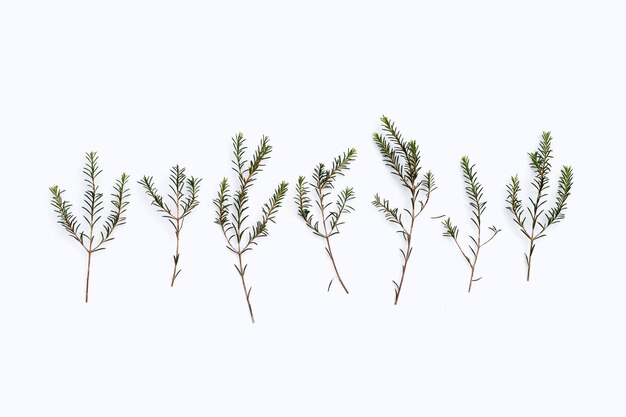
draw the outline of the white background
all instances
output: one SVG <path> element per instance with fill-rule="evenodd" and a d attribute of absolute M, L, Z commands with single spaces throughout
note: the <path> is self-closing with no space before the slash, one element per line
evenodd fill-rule
<path fill-rule="evenodd" d="M 625 127 L 624 10 L 618 2 L 419 2 L 314 2 L 307 6 L 277 2 L 4 1 L 0 6 L 1 271 L 0 276 L 0 415 L 7 416 L 494 416 L 625 416 L 624 299 L 622 193 L 618 168 Z M 252 203 L 254 216 L 280 179 L 292 183 L 288 198 L 269 234 L 248 257 L 248 272 L 257 324 L 251 325 L 232 256 L 225 248 L 211 206 L 220 177 L 230 174 L 230 137 L 243 130 L 252 148 L 267 133 L 275 150 L 253 189 Z M 416 229 L 416 245 L 399 305 L 394 307 L 391 279 L 399 279 L 401 238 L 369 203 L 377 191 L 397 205 L 407 205 L 403 192 L 385 168 L 370 137 L 383 113 L 394 119 L 404 134 L 420 143 L 424 169 L 433 169 L 439 187 Z M 525 191 L 530 188 L 526 153 L 537 146 L 542 130 L 553 131 L 556 173 L 565 162 L 574 166 L 575 184 L 565 221 L 551 228 L 536 250 L 531 283 L 524 281 L 524 242 L 503 206 L 508 176 L 518 171 Z M 55 222 L 48 187 L 59 183 L 80 213 L 84 151 L 99 151 L 102 189 L 108 196 L 115 178 L 125 171 L 133 178 L 128 220 L 106 250 L 94 255 L 89 305 L 83 303 L 86 254 Z M 338 186 L 353 185 L 357 193 L 356 210 L 333 243 L 337 260 L 351 294 L 325 288 L 333 274 L 322 245 L 299 220 L 292 200 L 295 178 L 353 145 L 360 152 L 355 164 Z M 450 214 L 465 236 L 471 227 L 458 160 L 467 153 L 476 164 L 488 203 L 485 219 L 504 230 L 483 252 L 477 268 L 484 278 L 467 294 L 468 268 L 433 216 Z M 182 234 L 181 273 L 174 288 L 169 287 L 174 240 L 172 228 L 157 214 L 136 182 L 144 174 L 153 175 L 160 189 L 166 188 L 169 167 L 178 162 L 203 180 L 198 210 L 189 217 Z"/>

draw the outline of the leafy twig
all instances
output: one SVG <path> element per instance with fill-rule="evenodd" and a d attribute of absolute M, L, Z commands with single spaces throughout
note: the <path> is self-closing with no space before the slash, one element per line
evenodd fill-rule
<path fill-rule="evenodd" d="M 356 157 L 356 149 L 351 148 L 334 159 L 331 167 L 326 167 L 323 163 L 319 163 L 315 168 L 312 176 L 314 189 L 316 198 L 315 202 L 321 219 L 316 222 L 311 211 L 312 206 L 310 196 L 309 184 L 303 175 L 298 178 L 295 201 L 298 208 L 298 213 L 308 227 L 314 234 L 323 238 L 326 243 L 326 251 L 332 263 L 336 277 L 347 295 L 349 292 L 339 273 L 330 243 L 330 237 L 339 234 L 339 226 L 343 224 L 342 215 L 350 213 L 354 210 L 349 203 L 356 197 L 353 188 L 347 187 L 339 192 L 335 205 L 335 210 L 331 207 L 333 203 L 326 200 L 334 188 L 334 183 L 338 176 L 343 176 L 345 170 L 349 169 L 350 164 Z M 327 285 L 329 290 L 333 280 Z M 322 226 L 320 230 L 320 221 Z"/>
<path fill-rule="evenodd" d="M 461 167 L 463 174 L 465 186 L 465 191 L 469 199 L 469 202 L 472 212 L 471 222 L 476 226 L 476 236 L 469 235 L 471 242 L 468 246 L 472 256 L 471 257 L 464 251 L 459 243 L 458 238 L 459 230 L 457 226 L 453 226 L 449 216 L 442 224 L 445 230 L 443 236 L 452 238 L 471 270 L 468 291 L 470 293 L 473 283 L 479 280 L 483 277 L 474 278 L 475 270 L 480 249 L 492 240 L 501 230 L 494 226 L 488 227 L 492 234 L 485 242 L 481 240 L 482 215 L 485 211 L 487 202 L 483 200 L 483 188 L 478 180 L 475 165 L 471 164 L 467 156 L 463 156 L 461 160 Z"/>
<path fill-rule="evenodd" d="M 185 172 L 185 169 L 177 165 L 171 168 L 170 173 L 170 182 L 169 186 L 171 193 L 167 196 L 170 202 L 174 206 L 170 207 L 160 194 L 154 184 L 153 177 L 144 176 L 138 183 L 145 189 L 147 195 L 151 198 L 151 204 L 157 208 L 157 212 L 162 213 L 162 217 L 166 218 L 173 227 L 175 232 L 176 242 L 176 250 L 173 257 L 174 265 L 171 280 L 171 287 L 182 270 L 177 268 L 180 258 L 179 246 L 180 248 L 180 235 L 185 219 L 199 203 L 198 194 L 200 188 L 201 178 L 192 177 L 188 178 Z"/>
<path fill-rule="evenodd" d="M 393 122 L 383 115 L 381 119 L 383 133 L 373 133 L 373 139 L 379 150 L 385 163 L 390 169 L 393 175 L 397 176 L 402 186 L 409 191 L 410 199 L 410 208 L 405 208 L 402 213 L 396 208 L 392 208 L 389 201 L 376 194 L 372 203 L 378 210 L 384 214 L 386 220 L 396 225 L 406 244 L 405 249 L 399 249 L 403 257 L 402 273 L 399 283 L 393 280 L 395 293 L 394 305 L 398 302 L 404 280 L 409 259 L 412 253 L 412 247 L 413 231 L 416 218 L 422 213 L 429 201 L 431 194 L 436 188 L 433 174 L 430 170 L 420 178 L 421 164 L 420 152 L 415 140 L 405 141 Z M 408 224 L 401 218 L 404 213 L 408 215 L 410 220 Z M 425 197 L 418 199 L 421 192 Z"/>
<path fill-rule="evenodd" d="M 252 226 L 246 226 L 250 188 L 263 168 L 272 150 L 268 136 L 263 136 L 259 145 L 248 162 L 245 156 L 246 152 L 245 139 L 242 133 L 238 133 L 232 140 L 234 150 L 233 169 L 237 173 L 238 186 L 234 194 L 230 195 L 230 187 L 227 178 L 223 178 L 219 185 L 218 196 L 213 200 L 216 215 L 215 223 L 219 225 L 226 240 L 226 247 L 238 256 L 235 268 L 240 276 L 250 316 L 253 324 L 255 321 L 250 299 L 251 287 L 246 286 L 245 275 L 248 266 L 243 261 L 243 254 L 258 244 L 258 239 L 269 235 L 268 225 L 275 222 L 275 217 L 287 192 L 288 183 L 282 181 L 277 187 L 267 203 L 263 206 L 261 218 Z"/>
<path fill-rule="evenodd" d="M 549 226 L 557 223 L 564 218 L 567 205 L 567 200 L 570 195 L 573 182 L 573 170 L 571 166 L 563 166 L 560 174 L 555 205 L 546 212 L 544 206 L 547 202 L 547 190 L 549 186 L 549 180 L 548 176 L 551 170 L 552 151 L 551 146 L 552 138 L 550 132 L 543 132 L 540 144 L 536 151 L 528 153 L 531 168 L 535 175 L 532 185 L 536 192 L 534 199 L 529 196 L 530 206 L 523 207 L 519 195 L 521 191 L 518 175 L 511 176 L 511 182 L 507 186 L 507 209 L 512 213 L 513 219 L 522 233 L 529 241 L 529 250 L 525 257 L 527 269 L 526 280 L 530 281 L 531 262 L 537 240 L 545 236 Z M 530 219 L 528 227 L 525 222 Z"/>
<path fill-rule="evenodd" d="M 111 203 L 113 207 L 103 224 L 99 238 L 96 237 L 95 230 L 102 218 L 103 204 L 102 200 L 103 194 L 99 192 L 99 187 L 96 183 L 97 178 L 102 172 L 98 165 L 98 157 L 96 152 L 88 152 L 86 156 L 86 163 L 83 171 L 87 188 L 84 194 L 83 217 L 86 223 L 83 232 L 83 227 L 71 210 L 72 204 L 63 198 L 64 191 L 56 185 L 49 188 L 52 195 L 51 202 L 59 222 L 72 238 L 79 242 L 87 254 L 87 264 L 85 302 L 88 302 L 91 259 L 93 253 L 105 249 L 105 244 L 113 240 L 113 232 L 119 226 L 125 224 L 126 220 L 125 214 L 130 195 L 127 185 L 129 177 L 124 172 L 114 185 Z"/>

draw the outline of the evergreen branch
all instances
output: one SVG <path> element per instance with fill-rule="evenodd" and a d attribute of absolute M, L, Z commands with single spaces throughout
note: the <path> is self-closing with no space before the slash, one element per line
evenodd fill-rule
<path fill-rule="evenodd" d="M 519 194 L 521 190 L 519 179 L 517 175 L 511 177 L 511 183 L 507 185 L 507 195 L 506 202 L 509 204 L 506 208 L 513 214 L 513 218 L 515 222 L 519 227 L 520 231 L 527 237 L 530 238 L 530 235 L 525 226 L 526 218 L 523 214 L 523 210 L 521 202 L 519 198 Z"/>
<path fill-rule="evenodd" d="M 315 221 L 311 212 L 312 204 L 309 194 L 309 185 L 304 176 L 299 176 L 296 192 L 295 202 L 298 209 L 298 214 L 315 235 L 324 239 L 326 244 L 325 250 L 330 259 L 337 278 L 345 292 L 349 292 L 339 273 L 331 246 L 330 237 L 339 234 L 339 226 L 343 224 L 342 215 L 350 213 L 354 210 L 350 203 L 355 197 L 354 188 L 347 187 L 339 192 L 335 204 L 335 210 L 331 209 L 332 203 L 329 198 L 334 187 L 334 181 L 345 173 L 356 158 L 357 152 L 355 148 L 350 148 L 345 152 L 334 158 L 330 169 L 327 169 L 324 163 L 317 164 L 313 171 L 312 177 L 315 194 L 315 204 L 319 211 L 320 221 Z M 334 278 L 328 286 L 329 291 Z"/>
<path fill-rule="evenodd" d="M 72 204 L 62 198 L 64 191 L 55 185 L 49 188 L 52 195 L 51 203 L 57 216 L 57 221 L 73 239 L 80 243 L 87 253 L 87 265 L 85 295 L 85 302 L 88 302 L 91 264 L 92 254 L 104 248 L 104 244 L 112 240 L 113 231 L 119 226 L 125 224 L 126 220 L 124 216 L 130 195 L 127 185 L 128 177 L 125 173 L 115 183 L 112 203 L 113 207 L 103 225 L 103 229 L 100 233 L 100 241 L 94 245 L 95 228 L 100 220 L 103 207 L 102 197 L 97 182 L 97 178 L 102 172 L 98 165 L 98 156 L 96 152 L 87 152 L 86 157 L 86 163 L 82 171 L 86 178 L 83 180 L 88 184 L 84 193 L 83 218 L 87 225 L 88 233 L 83 232 L 77 218 L 71 211 Z"/>
<path fill-rule="evenodd" d="M 386 220 L 399 225 L 404 235 L 408 233 L 403 224 L 401 218 L 401 214 L 398 213 L 398 208 L 391 208 L 389 200 L 383 199 L 377 194 L 375 194 L 374 199 L 372 203 L 380 212 L 384 214 Z"/>
<path fill-rule="evenodd" d="M 416 199 L 418 194 L 421 192 L 425 192 L 425 199 L 420 201 L 420 209 L 415 216 L 416 217 L 420 215 L 427 205 L 430 200 L 431 195 L 433 191 L 437 189 L 435 183 L 434 174 L 429 170 L 425 175 L 419 186 L 414 194 L 411 199 L 412 203 Z"/>
<path fill-rule="evenodd" d="M 411 188 L 404 175 L 404 167 L 401 155 L 390 143 L 384 136 L 376 132 L 375 132 L 372 137 L 380 152 L 386 166 L 390 168 L 393 175 L 397 175 L 404 187 Z"/>
<path fill-rule="evenodd" d="M 196 208 L 199 204 L 198 197 L 198 193 L 200 188 L 201 178 L 192 177 L 186 180 L 186 188 L 187 196 L 183 200 L 181 204 L 182 209 L 182 213 L 181 218 L 184 218 L 190 214 L 192 210 Z"/>
<path fill-rule="evenodd" d="M 405 141 L 393 122 L 384 115 L 381 118 L 383 134 L 373 133 L 373 139 L 380 152 L 384 162 L 391 170 L 392 174 L 399 177 L 402 185 L 410 191 L 410 207 L 402 209 L 411 219 L 410 226 L 406 227 L 402 222 L 397 209 L 391 208 L 388 201 L 380 198 L 377 193 L 371 203 L 384 214 L 386 220 L 401 227 L 400 231 L 406 243 L 406 247 L 400 250 L 403 257 L 402 273 L 399 283 L 393 281 L 395 294 L 394 305 L 398 302 L 412 249 L 413 231 L 416 219 L 425 208 L 430 200 L 431 193 L 436 189 L 433 174 L 429 171 L 419 180 L 419 174 L 421 170 L 421 155 L 415 140 Z M 417 200 L 421 191 L 426 194 L 423 200 Z M 416 206 L 419 201 L 419 208 Z"/>
<path fill-rule="evenodd" d="M 171 278 L 171 286 L 173 287 L 175 280 L 179 275 L 181 271 L 178 267 L 180 259 L 180 236 L 186 217 L 199 205 L 198 194 L 202 179 L 194 177 L 187 178 L 186 169 L 175 164 L 170 170 L 169 181 L 169 185 L 170 192 L 167 196 L 173 206 L 170 208 L 159 193 L 153 182 L 153 177 L 144 176 L 138 183 L 145 189 L 147 195 L 151 197 L 151 204 L 157 208 L 157 212 L 163 213 L 163 217 L 167 219 L 174 229 L 176 244 L 175 254 L 173 256 L 173 262 L 174 266 Z"/>
<path fill-rule="evenodd" d="M 96 179 L 102 171 L 98 168 L 98 157 L 96 152 L 88 152 L 86 155 L 86 163 L 83 172 L 87 178 L 83 181 L 87 182 L 88 186 L 84 194 L 84 205 L 81 209 L 86 213 L 83 217 L 89 225 L 89 233 L 88 237 L 90 242 L 90 248 L 93 242 L 93 230 L 101 218 L 100 214 L 103 209 L 102 204 L 103 206 L 102 200 L 103 194 L 98 191 L 99 187 L 96 183 Z"/>
<path fill-rule="evenodd" d="M 252 230 L 249 234 L 248 242 L 243 251 L 244 252 L 251 249 L 250 245 L 256 245 L 256 239 L 260 237 L 266 237 L 269 233 L 268 226 L 270 222 L 275 224 L 275 216 L 277 211 L 281 206 L 283 200 L 286 195 L 288 188 L 288 183 L 283 181 L 278 186 L 269 200 L 263 207 L 262 212 L 262 217 L 252 229 Z"/>
<path fill-rule="evenodd" d="M 295 201 L 298 208 L 298 215 L 304 220 L 306 225 L 317 235 L 323 237 L 323 235 L 319 229 L 319 222 L 315 222 L 311 210 L 312 206 L 310 197 L 308 195 L 310 192 L 308 185 L 309 185 L 304 176 L 299 176 L 297 185 L 296 186 L 296 194 Z"/>
<path fill-rule="evenodd" d="M 573 171 L 571 166 L 563 166 L 559 180 L 555 207 L 551 208 L 546 216 L 546 220 L 538 236 L 538 237 L 542 237 L 545 230 L 551 225 L 560 222 L 565 216 L 565 211 L 567 207 L 567 199 L 571 194 L 571 190 L 573 183 Z"/>
<path fill-rule="evenodd" d="M 223 178 L 220 184 L 217 198 L 212 201 L 216 208 L 216 217 L 214 222 L 219 225 L 227 242 L 227 248 L 234 252 L 235 250 L 231 242 L 233 236 L 228 235 L 231 230 L 232 232 L 232 226 L 229 219 L 230 194 L 229 193 L 229 186 L 227 178 Z"/>
<path fill-rule="evenodd" d="M 324 185 L 332 188 L 334 180 L 340 175 L 343 176 L 345 171 L 349 169 L 349 165 L 356 159 L 357 152 L 355 148 L 351 148 L 342 154 L 334 158 L 331 169 L 328 171 L 327 180 L 327 184 Z"/>
<path fill-rule="evenodd" d="M 165 213 L 164 217 L 171 219 L 175 217 L 168 206 L 163 200 L 163 198 L 158 192 L 157 188 L 154 186 L 153 177 L 144 176 L 138 183 L 146 190 L 146 194 L 150 196 L 151 200 L 151 205 L 157 207 L 157 211 L 160 212 Z"/>
<path fill-rule="evenodd" d="M 339 226 L 345 223 L 340 220 L 343 213 L 348 214 L 355 210 L 353 207 L 349 205 L 349 202 L 355 199 L 355 194 L 353 188 L 349 187 L 345 187 L 339 194 L 336 204 L 337 210 L 330 212 L 330 236 L 337 234 L 339 234 Z"/>
<path fill-rule="evenodd" d="M 114 193 L 110 195 L 114 198 L 111 202 L 114 208 L 112 209 L 103 226 L 104 230 L 100 234 L 100 241 L 94 250 L 95 251 L 104 249 L 104 244 L 114 239 L 112 236 L 113 232 L 117 226 L 125 225 L 126 221 L 125 213 L 129 203 L 130 191 L 127 186 L 129 177 L 127 174 L 123 173 L 120 179 L 117 180 L 114 186 Z"/>
<path fill-rule="evenodd" d="M 472 284 L 482 278 L 474 278 L 475 270 L 481 248 L 492 240 L 500 230 L 493 226 L 489 228 L 493 234 L 487 241 L 481 241 L 481 235 L 482 217 L 485 211 L 487 202 L 483 200 L 483 187 L 479 181 L 477 173 L 475 169 L 475 165 L 471 163 L 467 156 L 462 156 L 460 165 L 465 185 L 465 191 L 472 214 L 471 221 L 476 228 L 476 235 L 469 235 L 470 243 L 468 247 L 471 253 L 472 258 L 463 250 L 458 240 L 458 235 L 459 231 L 457 227 L 453 226 L 449 217 L 446 221 L 442 222 L 444 229 L 444 237 L 449 237 L 453 239 L 456 245 L 467 262 L 470 268 L 470 275 L 468 292 L 471 292 Z"/>
<path fill-rule="evenodd" d="M 535 151 L 528 153 L 530 167 L 534 174 L 532 185 L 536 192 L 535 199 L 529 197 L 530 204 L 524 208 L 530 217 L 529 229 L 525 224 L 524 209 L 518 195 L 521 190 L 517 176 L 511 177 L 511 183 L 507 187 L 507 208 L 513 215 L 513 219 L 529 242 L 529 251 L 524 254 L 527 268 L 526 273 L 526 280 L 530 281 L 530 276 L 532 256 L 536 247 L 536 240 L 545 236 L 545 232 L 547 228 L 563 219 L 567 199 L 571 194 L 571 188 L 573 184 L 573 171 L 571 166 L 564 166 L 561 171 L 557 192 L 555 206 L 546 213 L 544 207 L 547 202 L 547 190 L 549 186 L 549 180 L 548 175 L 551 170 L 552 151 L 551 147 L 552 137 L 550 132 L 543 132 L 539 147 Z"/>
<path fill-rule="evenodd" d="M 54 208 L 55 213 L 57 213 L 58 220 L 57 223 L 61 224 L 71 237 L 78 241 L 82 245 L 84 249 L 88 251 L 88 249 L 83 242 L 84 234 L 80 229 L 80 225 L 75 215 L 72 214 L 71 210 L 72 204 L 63 199 L 62 195 L 66 190 L 61 190 L 56 185 L 49 188 L 49 189 L 52 194 L 51 204 Z"/>
<path fill-rule="evenodd" d="M 268 203 L 263 206 L 261 220 L 256 223 L 247 235 L 247 243 L 244 238 L 245 232 L 251 228 L 246 225 L 248 214 L 249 191 L 257 176 L 262 170 L 272 150 L 267 136 L 263 136 L 259 145 L 253 154 L 251 160 L 247 161 L 245 156 L 246 152 L 245 140 L 242 133 L 238 133 L 232 140 L 234 157 L 232 161 L 234 171 L 236 172 L 239 184 L 231 198 L 228 181 L 225 177 L 220 184 L 217 198 L 213 200 L 216 211 L 215 223 L 219 225 L 225 238 L 227 249 L 237 255 L 237 262 L 235 268 L 240 276 L 251 320 L 255 321 L 250 299 L 251 289 L 246 285 L 245 274 L 248 266 L 243 261 L 243 254 L 257 244 L 256 239 L 268 235 L 268 224 L 275 221 L 275 216 L 282 203 L 287 191 L 287 183 L 283 182 L 278 186 Z"/>
<path fill-rule="evenodd" d="M 467 262 L 470 267 L 473 265 L 470 259 L 462 248 L 458 240 L 458 236 L 459 230 L 457 226 L 452 225 L 450 217 L 449 217 L 444 221 L 442 223 L 444 230 L 443 236 L 446 237 L 452 238 L 464 258 Z"/>
<path fill-rule="evenodd" d="M 179 210 L 180 202 L 183 198 L 184 187 L 187 178 L 185 172 L 185 168 L 181 168 L 178 164 L 170 169 L 170 183 L 168 186 L 172 194 L 168 194 L 168 198 L 171 200 L 175 207 Z"/>
<path fill-rule="evenodd" d="M 248 168 L 243 169 L 247 161 L 243 158 L 246 147 L 244 146 L 245 140 L 240 132 L 233 140 L 236 158 L 233 162 L 235 171 L 238 173 L 239 187 L 234 195 L 233 204 L 234 209 L 231 213 L 233 230 L 237 243 L 241 244 L 244 234 L 248 228 L 243 226 L 248 217 L 247 213 L 248 193 L 250 187 L 255 180 L 259 172 L 261 172 L 272 150 L 267 136 L 263 136 L 259 145 L 255 151 L 252 158 L 248 164 Z"/>

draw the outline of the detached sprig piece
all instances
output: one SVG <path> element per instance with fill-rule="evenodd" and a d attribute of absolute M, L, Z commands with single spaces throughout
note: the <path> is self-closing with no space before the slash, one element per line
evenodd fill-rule
<path fill-rule="evenodd" d="M 344 175 L 344 171 L 348 170 L 350 165 L 356 158 L 356 149 L 351 148 L 334 159 L 330 169 L 320 162 L 315 168 L 312 175 L 313 184 L 309 184 L 304 176 L 298 177 L 297 192 L 295 202 L 298 208 L 298 213 L 308 227 L 312 230 L 314 234 L 325 239 L 326 245 L 325 249 L 332 263 L 336 277 L 347 295 L 349 292 L 339 273 L 330 243 L 330 237 L 339 234 L 339 226 L 344 224 L 342 215 L 349 214 L 354 210 L 349 203 L 356 197 L 352 187 L 346 187 L 339 192 L 334 208 L 330 207 L 334 204 L 328 200 L 334 187 L 334 183 L 337 178 Z M 312 185 L 315 193 L 315 203 L 319 212 L 320 220 L 315 220 L 311 212 L 312 206 L 309 185 Z M 328 292 L 332 284 L 334 277 L 328 285 Z"/>
<path fill-rule="evenodd" d="M 555 205 L 547 211 L 545 207 L 547 200 L 547 190 L 549 186 L 549 175 L 551 171 L 552 150 L 551 146 L 552 138 L 550 132 L 543 132 L 540 144 L 536 151 L 528 153 L 531 168 L 535 175 L 532 185 L 536 192 L 535 197 L 529 197 L 530 205 L 523 207 L 519 197 L 521 190 L 519 179 L 517 175 L 511 176 L 511 181 L 507 188 L 507 209 L 513 214 L 513 219 L 523 234 L 529 241 L 529 250 L 525 257 L 527 269 L 526 280 L 530 281 L 531 262 L 537 240 L 546 236 L 546 229 L 564 219 L 567 206 L 567 200 L 570 195 L 573 182 L 573 170 L 571 166 L 562 166 L 558 185 Z M 529 224 L 527 228 L 526 222 L 529 218 Z"/>
<path fill-rule="evenodd" d="M 170 182 L 169 186 L 171 193 L 167 196 L 172 206 L 170 206 L 159 193 L 154 184 L 153 177 L 144 176 L 138 183 L 145 189 L 146 193 L 151 199 L 151 204 L 157 208 L 157 212 L 162 213 L 162 217 L 166 218 L 173 227 L 175 232 L 176 242 L 176 249 L 173 257 L 174 265 L 171 280 L 171 287 L 182 270 L 177 268 L 180 258 L 180 234 L 186 218 L 199 204 L 198 195 L 202 179 L 194 177 L 187 178 L 184 168 L 177 165 L 171 168 L 169 178 Z"/>
<path fill-rule="evenodd" d="M 462 248 L 459 242 L 458 237 L 459 231 L 458 227 L 453 225 L 449 216 L 442 224 L 445 230 L 443 236 L 448 237 L 453 239 L 462 255 L 471 269 L 468 290 L 471 293 L 472 284 L 483 277 L 474 278 L 476 266 L 480 249 L 492 240 L 501 230 L 494 226 L 488 227 L 492 234 L 487 240 L 482 240 L 481 232 L 482 220 L 482 216 L 486 208 L 487 201 L 483 201 L 483 187 L 478 180 L 474 164 L 471 164 L 468 156 L 463 156 L 461 160 L 461 167 L 463 174 L 466 192 L 472 212 L 471 222 L 476 226 L 476 236 L 469 235 L 471 242 L 468 246 L 472 256 L 470 257 Z"/>
<path fill-rule="evenodd" d="M 400 249 L 403 257 L 402 271 L 399 283 L 394 280 L 395 299 L 393 304 L 397 304 L 402 288 L 409 259 L 412 253 L 412 244 L 415 221 L 425 208 L 430 200 L 431 194 L 436 188 L 434 177 L 430 170 L 421 177 L 421 155 L 415 140 L 405 141 L 393 122 L 383 115 L 381 119 L 383 133 L 373 133 L 373 139 L 379 150 L 385 163 L 390 169 L 393 175 L 397 176 L 402 186 L 408 190 L 410 197 L 410 207 L 400 212 L 398 208 L 392 208 L 390 202 L 376 194 L 372 203 L 378 210 L 384 214 L 386 220 L 394 224 L 406 243 L 405 249 Z M 401 217 L 405 213 L 409 218 L 408 222 Z M 421 199 L 420 194 L 424 195 Z"/>
<path fill-rule="evenodd" d="M 258 243 L 258 239 L 269 235 L 268 223 L 274 223 L 276 215 L 287 192 L 288 184 L 284 181 L 279 184 L 267 203 L 263 206 L 261 218 L 252 226 L 246 226 L 248 217 L 250 189 L 265 165 L 270 156 L 272 149 L 267 136 L 263 136 L 259 145 L 249 161 L 245 157 L 246 152 L 245 139 L 242 133 L 238 133 L 232 140 L 234 150 L 233 169 L 237 174 L 238 185 L 236 190 L 231 197 L 228 178 L 223 178 L 219 185 L 218 197 L 213 200 L 216 211 L 215 223 L 220 226 L 226 241 L 226 248 L 238 256 L 235 268 L 240 276 L 250 316 L 253 324 L 255 321 L 250 299 L 251 289 L 246 285 L 245 274 L 248 266 L 243 261 L 243 254 L 253 249 Z"/>
<path fill-rule="evenodd" d="M 85 297 L 86 304 L 89 298 L 89 289 L 91 258 L 94 253 L 105 249 L 105 244 L 113 240 L 113 232 L 119 226 L 125 224 L 126 220 L 125 214 L 129 201 L 130 193 L 127 187 L 129 176 L 124 172 L 114 185 L 111 203 L 113 207 L 104 221 L 98 238 L 96 228 L 102 219 L 103 203 L 103 194 L 99 192 L 99 187 L 96 183 L 97 178 L 102 172 L 98 165 L 98 157 L 96 152 L 88 152 L 86 156 L 86 162 L 83 172 L 86 177 L 87 188 L 84 194 L 83 218 L 87 225 L 82 225 L 71 210 L 72 204 L 63 198 L 64 191 L 56 185 L 49 188 L 52 195 L 51 203 L 58 218 L 58 223 L 62 225 L 72 238 L 79 242 L 87 254 L 87 267 Z"/>

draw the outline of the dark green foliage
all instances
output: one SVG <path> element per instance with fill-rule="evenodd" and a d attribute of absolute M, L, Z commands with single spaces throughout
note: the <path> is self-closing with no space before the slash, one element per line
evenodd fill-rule
<path fill-rule="evenodd" d="M 176 279 L 181 271 L 178 267 L 178 263 L 180 259 L 179 245 L 180 241 L 180 233 L 183 227 L 185 219 L 199 204 L 198 195 L 202 179 L 194 177 L 187 178 L 184 168 L 177 165 L 171 168 L 169 178 L 170 182 L 169 186 L 170 192 L 167 196 L 168 200 L 165 200 L 154 185 L 153 177 L 144 176 L 139 182 L 151 200 L 151 204 L 157 208 L 157 212 L 162 213 L 162 217 L 166 218 L 173 227 L 175 232 L 176 240 L 176 251 L 173 256 L 174 266 L 174 270 L 171 279 L 171 286 L 173 286 Z"/>
<path fill-rule="evenodd" d="M 555 205 L 546 211 L 545 205 L 548 201 L 549 176 L 552 167 L 551 162 L 553 158 L 551 146 L 552 141 L 551 132 L 543 132 L 541 141 L 537 150 L 528 154 L 530 161 L 529 165 L 534 174 L 532 185 L 535 191 L 535 198 L 529 197 L 529 205 L 524 207 L 520 198 L 521 189 L 519 180 L 517 175 L 511 177 L 511 182 L 507 186 L 507 209 L 512 213 L 513 219 L 522 233 L 529 241 L 529 250 L 525 257 L 527 268 L 527 282 L 530 278 L 531 261 L 535 248 L 536 240 L 546 236 L 546 231 L 549 226 L 559 222 L 564 218 L 567 205 L 567 200 L 570 195 L 573 182 L 573 171 L 571 166 L 562 166 L 558 185 Z"/>
<path fill-rule="evenodd" d="M 395 289 L 395 305 L 398 301 L 412 249 L 411 243 L 413 236 L 413 230 L 415 221 L 425 208 L 429 201 L 431 194 L 436 188 L 433 174 L 429 171 L 421 177 L 421 157 L 418 145 L 414 140 L 405 140 L 395 126 L 393 122 L 383 115 L 380 119 L 382 123 L 382 133 L 373 133 L 373 139 L 379 150 L 386 165 L 399 180 L 402 186 L 408 190 L 410 199 L 410 206 L 401 210 L 391 207 L 389 200 L 383 198 L 376 194 L 372 203 L 385 216 L 386 220 L 396 225 L 406 243 L 406 248 L 400 250 L 403 257 L 402 275 L 399 284 L 394 281 Z M 409 220 L 403 220 L 402 214 L 407 214 Z"/>
<path fill-rule="evenodd" d="M 277 187 L 267 203 L 262 208 L 261 218 L 251 226 L 247 226 L 249 194 L 252 185 L 263 168 L 272 150 L 268 136 L 263 136 L 250 161 L 245 156 L 246 152 L 245 139 L 242 133 L 238 133 L 232 140 L 234 157 L 232 163 L 237 176 L 238 185 L 236 191 L 231 195 L 228 179 L 224 178 L 220 183 L 217 197 L 213 201 L 216 216 L 215 223 L 219 225 L 226 240 L 226 247 L 238 256 L 238 263 L 234 266 L 241 278 L 246 299 L 251 319 L 254 324 L 254 317 L 250 301 L 250 292 L 245 281 L 245 273 L 248 266 L 243 264 L 242 255 L 258 244 L 258 239 L 269 235 L 268 223 L 274 223 L 276 214 L 287 192 L 288 184 L 282 181 Z"/>
<path fill-rule="evenodd" d="M 483 188 L 478 179 L 474 164 L 471 164 L 468 156 L 463 156 L 461 160 L 461 167 L 463 174 L 465 186 L 465 191 L 468 198 L 472 214 L 470 219 L 476 228 L 476 236 L 470 235 L 469 236 L 471 242 L 468 247 L 472 255 L 471 259 L 462 248 L 458 240 L 459 228 L 453 225 L 449 217 L 441 223 L 444 228 L 443 236 L 452 238 L 471 269 L 468 291 L 469 293 L 472 287 L 472 283 L 481 279 L 483 277 L 474 278 L 475 269 L 477 262 L 480 249 L 492 240 L 501 230 L 494 226 L 488 227 L 492 234 L 486 241 L 482 241 L 481 237 L 482 216 L 486 208 L 487 202 L 483 200 Z"/>
<path fill-rule="evenodd" d="M 55 185 L 49 188 L 52 195 L 51 203 L 57 216 L 58 221 L 73 239 L 79 242 L 88 255 L 87 281 L 85 298 L 88 303 L 89 280 L 91 259 L 93 253 L 105 249 L 105 244 L 113 240 L 113 232 L 117 227 L 125 224 L 126 220 L 125 214 L 129 201 L 130 193 L 127 187 L 129 176 L 124 172 L 114 185 L 111 203 L 113 207 L 104 221 L 98 238 L 95 230 L 102 219 L 103 203 L 103 194 L 99 192 L 99 186 L 96 182 L 98 177 L 102 172 L 98 165 L 98 156 L 96 152 L 88 152 L 86 156 L 86 161 L 83 171 L 87 185 L 83 198 L 83 204 L 82 208 L 85 225 L 81 225 L 77 218 L 71 211 L 72 204 L 63 198 L 64 191 Z"/>
<path fill-rule="evenodd" d="M 314 168 L 312 176 L 313 183 L 309 184 L 303 175 L 298 178 L 295 201 L 299 215 L 304 221 L 308 228 L 312 230 L 314 234 L 325 239 L 326 243 L 326 251 L 334 267 L 335 274 L 347 294 L 348 290 L 340 276 L 335 261 L 330 244 L 330 237 L 339 234 L 339 228 L 344 222 L 342 216 L 350 213 L 354 210 L 350 203 L 355 197 L 354 189 L 348 186 L 339 192 L 334 203 L 334 209 L 331 196 L 335 181 L 339 176 L 343 176 L 356 157 L 356 149 L 351 148 L 341 155 L 337 156 L 329 168 L 321 162 Z M 311 210 L 313 206 L 310 197 L 310 186 L 314 188 L 315 202 L 319 215 L 319 220 L 315 220 Z M 329 290 L 334 278 L 330 281 Z"/>

